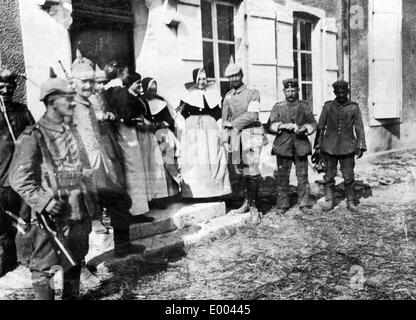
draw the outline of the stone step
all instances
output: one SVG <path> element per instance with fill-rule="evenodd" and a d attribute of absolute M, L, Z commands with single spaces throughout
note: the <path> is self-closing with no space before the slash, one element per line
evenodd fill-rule
<path fill-rule="evenodd" d="M 113 254 L 113 248 L 107 248 L 105 252 L 98 256 L 90 255 L 86 260 L 89 265 L 96 268 L 99 272 L 104 274 L 114 272 L 118 267 L 122 267 L 127 263 L 134 263 L 134 261 L 152 258 L 161 259 L 176 257 L 181 257 L 186 255 L 187 246 L 193 245 L 203 240 L 222 232 L 222 231 L 231 233 L 232 230 L 246 223 L 250 217 L 250 213 L 238 215 L 226 215 L 212 219 L 208 222 L 176 230 L 146 238 L 133 241 L 133 244 L 144 248 L 144 251 L 136 255 L 132 255 L 122 258 L 115 258 Z"/>
<path fill-rule="evenodd" d="M 185 253 L 185 248 L 190 245 L 195 244 L 204 239 L 208 238 L 212 235 L 243 225 L 249 220 L 251 214 L 247 213 L 246 214 L 236 215 L 226 215 L 215 218 L 207 222 L 200 223 L 192 226 L 148 238 L 136 240 L 133 243 L 137 245 L 145 246 L 144 257 L 157 256 L 175 255 Z"/>
<path fill-rule="evenodd" d="M 161 210 L 152 210 L 148 215 L 155 218 L 155 221 L 148 223 L 135 224 L 130 226 L 130 237 L 132 240 L 141 239 L 183 228 L 207 221 L 214 218 L 222 216 L 226 214 L 226 209 L 225 202 L 210 202 L 208 203 L 199 203 L 195 204 L 185 203 L 175 203 L 170 205 L 167 209 Z"/>
<path fill-rule="evenodd" d="M 90 235 L 90 251 L 86 258 L 88 264 L 99 269 L 112 269 L 118 265 L 122 265 L 126 260 L 147 258 L 154 257 L 161 258 L 165 257 L 180 256 L 185 254 L 186 246 L 192 245 L 223 231 L 228 232 L 233 229 L 246 223 L 250 217 L 250 213 L 238 215 L 230 215 L 230 214 L 215 218 L 207 222 L 160 234 L 145 238 L 132 241 L 133 245 L 141 246 L 144 250 L 136 255 L 132 255 L 121 259 L 115 258 L 113 252 L 114 245 L 111 241 L 103 240 L 104 237 L 112 238 L 112 234 L 104 236 L 100 235 L 99 237 Z M 110 244 L 106 248 L 100 247 L 103 243 Z"/>

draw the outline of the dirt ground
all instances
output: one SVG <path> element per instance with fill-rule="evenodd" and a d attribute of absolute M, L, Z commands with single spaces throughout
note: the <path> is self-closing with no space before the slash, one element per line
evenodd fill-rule
<path fill-rule="evenodd" d="M 416 248 L 415 181 L 408 167 L 386 162 L 382 164 L 362 166 L 357 171 L 357 192 L 360 196 L 359 213 L 351 213 L 342 199 L 342 185 L 338 186 L 337 193 L 339 197 L 336 209 L 329 213 L 323 213 L 316 204 L 314 215 L 305 216 L 295 207 L 281 217 L 270 212 L 265 214 L 259 226 L 246 225 L 237 229 L 227 229 L 197 245 L 188 247 L 172 256 L 147 259 L 132 258 L 97 273 L 103 282 L 97 287 L 83 290 L 82 299 L 116 300 L 121 299 L 284 299 L 416 299 L 415 252 Z M 322 195 L 322 186 L 315 183 L 311 185 L 315 203 Z M 9 297 L 12 299 L 32 298 L 28 292 L 16 292 Z M 269 211 L 271 204 L 266 201 L 263 205 L 265 212 Z M 387 177 L 377 184 L 376 176 Z"/>
<path fill-rule="evenodd" d="M 415 196 L 416 189 L 413 183 L 402 183 L 371 189 L 372 196 L 360 200 L 360 213 L 350 213 L 346 208 L 345 201 L 340 203 L 332 213 L 322 213 L 318 209 L 313 216 L 304 216 L 295 207 L 282 217 L 272 213 L 266 214 L 260 226 L 252 227 L 248 225 L 235 230 L 228 230 L 191 248 L 169 260 L 130 261 L 112 270 L 111 277 L 98 288 L 85 293 L 83 299 L 412 299 L 416 298 L 415 261 L 416 237 Z"/>

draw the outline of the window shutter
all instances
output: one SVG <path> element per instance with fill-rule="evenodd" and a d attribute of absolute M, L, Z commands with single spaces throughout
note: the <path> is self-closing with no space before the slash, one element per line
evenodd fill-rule
<path fill-rule="evenodd" d="M 370 13 L 370 59 L 369 63 L 370 85 L 370 97 L 369 101 L 374 119 L 388 119 L 400 117 L 401 103 L 401 13 L 401 0 L 392 1 L 386 0 L 371 1 L 372 9 Z"/>
<path fill-rule="evenodd" d="M 294 67 L 293 54 L 293 16 L 292 12 L 279 12 L 277 16 L 276 22 L 277 38 L 277 62 L 278 66 L 277 89 L 278 100 L 280 101 L 285 99 L 283 91 L 283 87 L 282 80 L 289 78 L 293 78 Z"/>
<path fill-rule="evenodd" d="M 324 87 L 326 90 L 326 75 L 325 77 L 326 70 L 324 70 L 324 58 L 322 45 L 323 41 L 323 23 L 320 19 L 316 24 L 314 29 L 312 33 L 312 60 L 313 96 L 313 110 L 314 114 L 320 114 L 324 103 Z"/>
<path fill-rule="evenodd" d="M 182 59 L 185 60 L 202 61 L 203 56 L 202 53 L 202 42 L 201 19 L 201 10 L 199 5 L 182 3 L 178 3 L 177 8 L 178 14 L 180 15 L 181 21 L 178 26 L 177 32 L 178 40 L 180 47 L 180 54 Z"/>
<path fill-rule="evenodd" d="M 277 75 L 276 46 L 276 21 L 274 17 L 254 16 L 249 16 L 247 29 L 248 33 L 249 55 L 249 79 L 255 79 L 255 81 L 249 83 L 251 87 L 259 90 L 261 98 L 261 107 L 260 120 L 263 122 L 267 122 L 269 113 L 276 101 L 276 79 Z"/>
<path fill-rule="evenodd" d="M 323 41 L 322 48 L 323 52 L 322 56 L 323 74 L 324 76 L 322 90 L 323 88 L 323 102 L 336 98 L 333 93 L 333 89 L 332 84 L 338 80 L 338 72 L 339 72 L 337 60 L 337 31 L 336 22 L 335 18 L 325 18 L 322 23 L 323 27 L 322 34 L 323 32 Z"/>

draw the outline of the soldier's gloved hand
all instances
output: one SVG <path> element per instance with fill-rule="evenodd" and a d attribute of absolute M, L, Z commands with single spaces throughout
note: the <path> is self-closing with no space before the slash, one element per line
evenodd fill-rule
<path fill-rule="evenodd" d="M 318 164 L 320 160 L 321 154 L 321 153 L 320 149 L 316 149 L 311 158 L 311 162 L 314 164 Z"/>
<path fill-rule="evenodd" d="M 356 152 L 357 159 L 359 159 L 363 156 L 364 152 L 364 150 L 362 149 L 358 149 Z"/>
<path fill-rule="evenodd" d="M 298 125 L 294 123 L 287 123 L 289 124 L 285 124 L 284 127 L 280 126 L 283 128 L 287 130 L 292 131 L 296 133 L 299 129 Z"/>
<path fill-rule="evenodd" d="M 114 121 L 116 118 L 115 114 L 111 112 L 106 112 L 104 116 L 104 119 L 112 121 Z"/>
<path fill-rule="evenodd" d="M 233 127 L 231 122 L 227 121 L 226 120 L 223 124 L 223 127 L 228 129 L 232 129 Z"/>
<path fill-rule="evenodd" d="M 63 215 L 65 214 L 64 210 L 64 206 L 65 204 L 63 201 L 59 200 L 52 199 L 48 204 L 45 209 L 50 215 L 54 217 Z"/>
<path fill-rule="evenodd" d="M 82 176 L 88 178 L 92 177 L 93 171 L 91 168 L 82 168 Z"/>

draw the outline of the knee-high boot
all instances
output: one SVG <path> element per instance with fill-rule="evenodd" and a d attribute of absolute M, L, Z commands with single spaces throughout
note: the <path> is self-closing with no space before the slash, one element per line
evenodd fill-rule
<path fill-rule="evenodd" d="M 35 295 L 35 300 L 55 300 L 55 291 L 51 288 L 50 284 L 33 284 L 33 287 Z"/>
<path fill-rule="evenodd" d="M 248 212 L 249 211 L 248 196 L 248 192 L 247 181 L 246 177 L 241 178 L 243 179 L 242 183 L 245 187 L 244 196 L 244 201 L 241 207 L 237 209 L 233 210 L 230 211 L 229 214 L 243 214 Z"/>
<path fill-rule="evenodd" d="M 256 225 L 260 223 L 261 219 L 261 214 L 258 210 L 257 205 L 258 207 L 258 193 L 259 189 L 258 180 L 258 176 L 252 176 L 248 177 L 248 175 L 246 178 L 247 196 L 248 205 L 251 217 L 251 223 Z"/>

